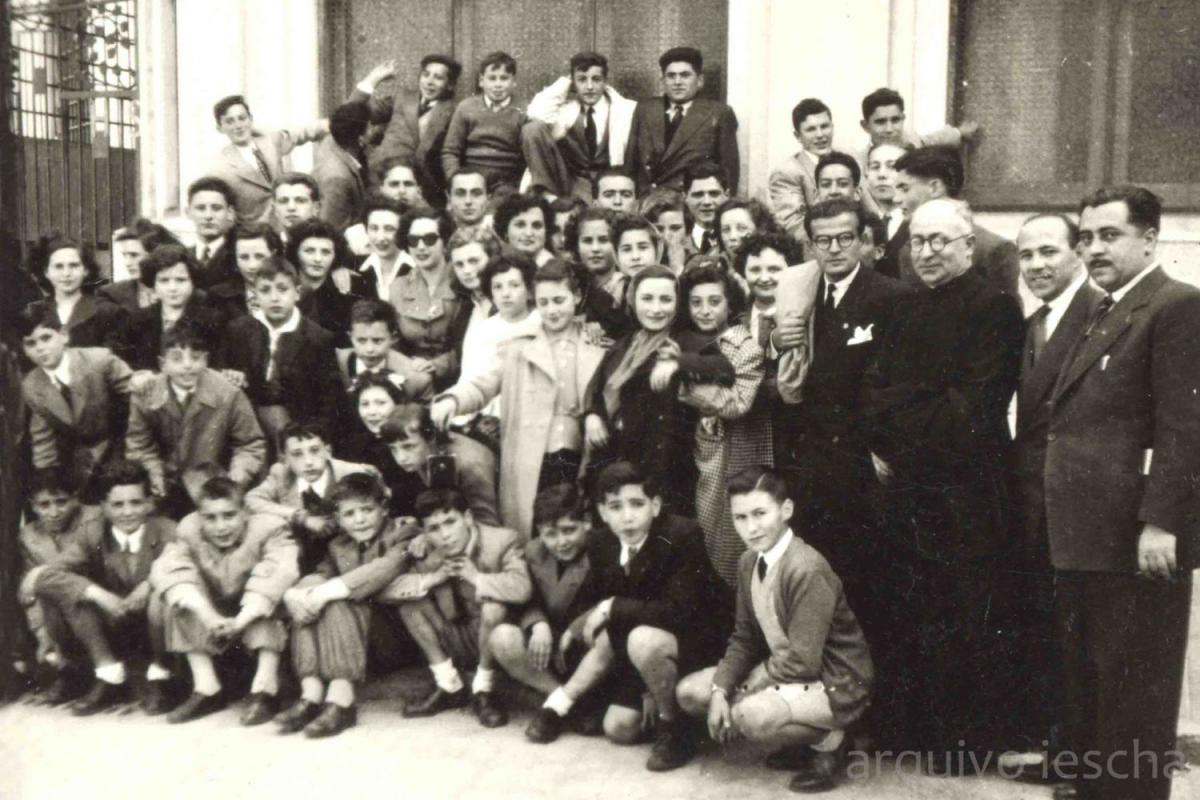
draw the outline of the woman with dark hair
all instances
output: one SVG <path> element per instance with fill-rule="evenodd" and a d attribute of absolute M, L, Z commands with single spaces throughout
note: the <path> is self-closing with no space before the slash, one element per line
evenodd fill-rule
<path fill-rule="evenodd" d="M 733 385 L 693 382 L 684 386 L 679 398 L 703 415 L 696 424 L 694 456 L 698 473 L 695 514 L 705 533 L 707 555 L 718 573 L 730 586 L 736 585 L 738 560 L 745 548 L 732 523 L 726 488 L 727 478 L 752 465 L 773 465 L 772 426 L 765 404 L 756 403 L 765 374 L 764 355 L 742 318 L 747 302 L 741 286 L 728 271 L 707 267 L 688 270 L 681 278 L 681 294 L 687 301 L 687 325 L 695 334 L 712 340 L 717 351 L 733 365 L 734 373 Z"/>
<path fill-rule="evenodd" d="M 550 242 L 557 230 L 555 217 L 550 204 L 544 196 L 530 193 L 513 193 L 501 202 L 493 217 L 493 229 L 503 242 L 522 254 L 534 259 L 536 266 L 540 267 L 554 255 L 549 249 Z"/>
<path fill-rule="evenodd" d="M 451 284 L 460 301 L 456 317 L 451 324 L 449 336 L 454 345 L 456 353 L 456 365 L 461 365 L 463 344 L 472 328 L 480 324 L 495 313 L 495 307 L 483 289 L 481 278 L 484 270 L 491 259 L 499 255 L 502 248 L 501 242 L 491 230 L 482 226 L 471 228 L 458 228 L 449 238 L 446 249 L 452 270 Z M 462 371 L 456 368 L 455 381 Z"/>
<path fill-rule="evenodd" d="M 162 337 L 165 332 L 181 322 L 188 321 L 207 338 L 211 347 L 217 348 L 222 319 L 219 313 L 206 305 L 204 291 L 196 288 L 197 265 L 190 249 L 178 244 L 164 244 L 155 248 L 139 265 L 139 283 L 151 291 L 155 299 L 155 303 L 130 315 L 126 348 L 123 356 L 133 369 L 157 371 Z"/>
<path fill-rule="evenodd" d="M 452 271 L 447 259 L 446 243 L 452 233 L 453 223 L 445 211 L 426 207 L 410 210 L 401 217 L 396 235 L 397 244 L 411 257 L 413 268 L 392 283 L 388 299 L 397 310 L 400 326 L 400 338 L 396 348 L 413 360 L 419 369 L 433 374 L 435 387 L 442 388 L 452 382 L 457 370 L 457 357 L 450 333 L 462 300 L 452 287 Z"/>
<path fill-rule="evenodd" d="M 402 380 L 393 373 L 364 371 L 358 374 L 352 382 L 349 390 L 350 404 L 354 414 L 341 424 L 342 429 L 334 442 L 335 457 L 346 461 L 369 464 L 379 470 L 384 481 L 393 491 L 392 508 L 402 499 L 396 497 L 395 486 L 403 479 L 403 474 L 391 457 L 387 446 L 381 438 L 382 428 L 394 409 L 409 401 Z"/>
<path fill-rule="evenodd" d="M 272 256 L 283 256 L 283 244 L 279 234 L 266 223 L 249 223 L 236 226 L 229 236 L 237 274 L 207 288 L 208 304 L 220 313 L 223 326 L 244 315 L 252 313 L 257 307 L 253 286 L 255 276 Z"/>
<path fill-rule="evenodd" d="M 289 239 L 285 252 L 287 260 L 296 267 L 300 280 L 301 299 L 298 304 L 301 313 L 335 336 L 335 347 L 349 347 L 349 329 L 351 309 L 357 300 L 376 296 L 367 280 L 359 273 L 349 271 L 350 289 L 347 294 L 339 290 L 331 276 L 333 270 L 349 266 L 351 257 L 344 237 L 329 223 L 318 218 L 312 218 L 295 223 L 289 230 Z"/>
<path fill-rule="evenodd" d="M 727 269 L 733 270 L 741 244 L 748 238 L 756 234 L 773 234 L 782 233 L 766 206 L 757 200 L 735 197 L 726 201 L 719 206 L 714 215 L 714 229 L 716 233 L 722 265 Z"/>
<path fill-rule="evenodd" d="M 140 266 L 145 257 L 160 244 L 182 244 L 166 227 L 144 218 L 137 218 L 128 225 L 114 233 L 114 257 L 118 256 L 129 278 L 101 286 L 96 294 L 122 307 L 132 314 L 143 308 L 151 306 L 156 300 L 153 291 L 140 281 Z"/>
<path fill-rule="evenodd" d="M 94 295 L 93 291 L 100 279 L 100 272 L 91 247 L 53 233 L 41 239 L 30 256 L 30 273 L 49 297 L 29 304 L 34 307 L 51 309 L 68 335 L 71 347 L 105 347 L 119 351 L 123 345 L 129 313 L 114 303 Z"/>
<path fill-rule="evenodd" d="M 597 323 L 607 338 L 616 339 L 631 331 L 632 323 L 624 310 L 623 297 L 627 277 L 617 268 L 613 234 L 618 214 L 609 210 L 593 207 L 584 210 L 570 220 L 564 235 L 564 247 L 577 273 L 581 292 L 581 300 L 578 311 L 588 323 Z"/>

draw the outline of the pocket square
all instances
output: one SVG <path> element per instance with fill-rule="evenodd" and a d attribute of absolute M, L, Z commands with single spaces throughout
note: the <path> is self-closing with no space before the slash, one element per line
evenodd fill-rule
<path fill-rule="evenodd" d="M 856 325 L 853 334 L 846 344 L 850 346 L 861 344 L 873 341 L 873 335 L 872 331 L 874 323 L 861 327 Z"/>

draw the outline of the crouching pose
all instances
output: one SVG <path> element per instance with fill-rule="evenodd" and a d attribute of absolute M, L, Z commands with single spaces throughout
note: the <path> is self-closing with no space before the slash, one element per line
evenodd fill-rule
<path fill-rule="evenodd" d="M 413 650 L 395 608 L 378 604 L 376 595 L 390 584 L 410 562 L 406 546 L 418 531 L 412 522 L 389 519 L 387 489 L 374 474 L 352 473 L 340 478 L 329 496 L 337 531 L 317 568 L 284 594 L 284 603 L 293 622 L 292 651 L 294 667 L 301 684 L 301 698 L 274 719 L 284 734 L 302 730 L 310 738 L 333 736 L 357 722 L 355 685 L 366 679 L 369 659 L 373 665 Z"/>
<path fill-rule="evenodd" d="M 794 508 L 782 476 L 764 467 L 750 467 L 731 478 L 728 487 L 734 526 L 748 548 L 739 563 L 735 628 L 719 665 L 689 675 L 680 682 L 677 693 L 681 707 L 694 716 L 706 715 L 711 738 L 724 743 L 737 736 L 784 747 L 767 759 L 768 765 L 798 771 L 790 786 L 793 791 L 812 792 L 832 789 L 844 765 L 848 741 L 844 730 L 862 714 L 868 704 L 873 675 L 872 663 L 859 623 L 846 602 L 841 583 L 822 556 L 793 533 L 788 524 Z"/>
<path fill-rule="evenodd" d="M 686 764 L 696 751 L 688 719 L 681 717 L 675 696 L 677 678 L 717 658 L 730 631 L 732 599 L 706 557 L 702 532 L 695 521 L 662 513 L 662 498 L 655 480 L 628 462 L 618 461 L 604 468 L 595 479 L 596 509 L 609 531 L 595 536 L 589 548 L 590 575 L 584 597 L 600 601 L 573 624 L 571 633 L 611 662 L 611 700 L 602 725 L 609 740 L 628 745 L 641 741 L 644 731 L 655 730 L 656 740 L 646 768 L 660 772 Z"/>
<path fill-rule="evenodd" d="M 34 584 L 34 591 L 53 650 L 61 655 L 58 678 L 48 693 L 48 702 L 66 701 L 78 685 L 78 662 L 90 662 L 96 678 L 89 691 L 71 707 L 77 716 L 91 715 L 131 698 L 125 663 L 135 659 L 146 665 L 147 689 L 143 697 L 144 709 L 153 714 L 166 712 L 167 696 L 162 683 L 170 676 L 163 663 L 162 610 L 152 599 L 148 579 L 152 564 L 173 537 L 174 522 L 150 515 L 154 507 L 148 472 L 138 464 L 116 460 L 101 471 L 95 484 L 101 499 L 102 516 L 86 516 L 70 544 L 55 559 L 43 567 Z"/>
<path fill-rule="evenodd" d="M 468 696 L 458 669 L 477 666 L 470 693 L 474 714 L 485 728 L 506 725 L 507 715 L 494 695 L 495 664 L 489 642 L 493 629 L 530 598 L 531 585 L 518 533 L 476 522 L 463 495 L 456 489 L 436 489 L 423 492 L 416 498 L 415 513 L 432 548 L 416 564 L 413 571 L 396 579 L 382 597 L 398 604 L 406 627 L 424 655 L 437 685 L 429 696 L 405 707 L 404 717 L 424 717 L 467 704 Z"/>
<path fill-rule="evenodd" d="M 255 654 L 256 668 L 250 690 L 250 701 L 240 718 L 243 725 L 256 725 L 268 721 L 275 712 L 280 656 L 286 644 L 287 630 L 275 611 L 284 594 L 298 579 L 298 547 L 290 536 L 287 522 L 273 515 L 247 515 L 241 486 L 229 478 L 213 477 L 200 489 L 198 510 L 180 521 L 175 541 L 168 545 L 151 570 L 151 586 L 164 602 L 165 640 L 168 652 L 185 654 L 193 681 L 193 694 L 167 716 L 171 723 L 185 722 L 218 710 L 227 701 L 212 658 L 231 648 Z"/>

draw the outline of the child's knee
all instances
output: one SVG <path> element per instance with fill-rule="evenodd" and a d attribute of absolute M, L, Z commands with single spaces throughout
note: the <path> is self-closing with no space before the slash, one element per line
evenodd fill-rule
<path fill-rule="evenodd" d="M 492 628 L 504 622 L 507 616 L 507 608 L 504 604 L 492 601 L 484 601 L 481 606 L 481 623 L 484 628 Z"/>
<path fill-rule="evenodd" d="M 675 637 L 663 630 L 648 626 L 639 626 L 631 631 L 627 640 L 627 652 L 631 663 L 638 667 L 661 662 L 674 656 L 676 649 Z"/>
<path fill-rule="evenodd" d="M 490 633 L 488 641 L 492 653 L 502 660 L 510 660 L 517 657 L 523 657 L 525 648 L 523 632 L 514 624 L 504 623 L 496 626 Z"/>
<path fill-rule="evenodd" d="M 610 706 L 606 712 L 603 721 L 603 729 L 607 739 L 617 744 L 628 745 L 636 743 L 641 735 L 641 716 L 639 712 L 617 706 Z"/>
<path fill-rule="evenodd" d="M 681 680 L 676 687 L 676 698 L 679 705 L 689 715 L 698 716 L 706 713 L 710 702 L 712 690 L 711 679 L 705 672 L 691 674 Z"/>
<path fill-rule="evenodd" d="M 731 709 L 734 726 L 743 736 L 752 741 L 761 741 L 773 739 L 787 721 L 786 709 L 781 709 L 752 696 L 735 705 Z"/>

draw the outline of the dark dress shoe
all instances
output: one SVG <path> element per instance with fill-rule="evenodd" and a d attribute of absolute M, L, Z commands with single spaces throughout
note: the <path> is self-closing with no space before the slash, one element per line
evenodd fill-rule
<path fill-rule="evenodd" d="M 191 696 L 167 715 L 167 722 L 174 724 L 182 723 L 200 718 L 223 708 L 225 703 L 221 692 L 211 696 L 193 692 Z"/>
<path fill-rule="evenodd" d="M 321 710 L 321 704 L 310 702 L 300 698 L 288 708 L 275 716 L 274 721 L 279 727 L 281 733 L 293 733 L 300 730 L 317 717 Z"/>
<path fill-rule="evenodd" d="M 659 731 L 646 764 L 647 769 L 651 771 L 669 771 L 685 765 L 694 757 L 696 750 L 695 738 L 690 729 L 688 720 L 679 719 L 668 722 L 659 720 Z"/>
<path fill-rule="evenodd" d="M 121 703 L 128 701 L 130 696 L 127 684 L 113 684 L 97 679 L 89 691 L 71 706 L 72 715 L 81 717 L 94 715 Z"/>
<path fill-rule="evenodd" d="M 171 697 L 165 680 L 155 680 L 147 682 L 141 703 L 142 709 L 147 715 L 156 716 L 167 713 L 172 707 Z"/>
<path fill-rule="evenodd" d="M 832 790 L 844 774 L 850 740 L 847 736 L 838 748 L 830 752 L 821 752 L 810 749 L 811 757 L 800 768 L 789 783 L 789 790 L 799 793 L 817 793 Z"/>
<path fill-rule="evenodd" d="M 492 692 L 477 692 L 472 697 L 472 706 L 473 712 L 480 723 L 487 728 L 496 728 L 506 725 L 508 721 L 508 715 L 499 703 Z"/>
<path fill-rule="evenodd" d="M 356 706 L 344 707 L 331 703 L 326 703 L 317 717 L 307 724 L 303 730 L 305 736 L 309 738 L 324 738 L 333 736 L 355 725 L 357 720 Z"/>
<path fill-rule="evenodd" d="M 603 721 L 606 710 L 602 705 L 596 705 L 592 707 L 581 709 L 577 704 L 568 716 L 567 720 L 572 731 L 582 736 L 596 737 L 603 734 Z"/>
<path fill-rule="evenodd" d="M 259 692 L 250 694 L 249 702 L 242 712 L 239 721 L 242 726 L 256 726 L 271 720 L 277 709 L 277 699 L 275 695 Z"/>
<path fill-rule="evenodd" d="M 415 718 L 432 716 L 447 710 L 464 707 L 471 700 L 465 687 L 453 692 L 447 692 L 440 688 L 435 686 L 434 690 L 426 697 L 418 701 L 406 705 L 401 715 L 406 718 Z"/>
<path fill-rule="evenodd" d="M 560 736 L 563 726 L 563 718 L 550 708 L 542 707 L 535 714 L 525 731 L 526 740 L 536 743 L 549 743 L 554 741 Z"/>
<path fill-rule="evenodd" d="M 783 748 L 766 755 L 763 764 L 770 769 L 785 771 L 797 771 L 805 768 L 811 760 L 815 751 L 806 745 L 798 745 Z"/>
<path fill-rule="evenodd" d="M 86 685 L 78 674 L 70 670 L 63 670 L 58 672 L 51 684 L 40 698 L 40 702 L 50 705 L 61 705 L 80 697 L 86 691 Z"/>

